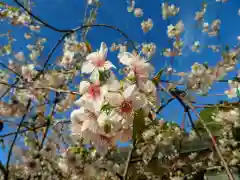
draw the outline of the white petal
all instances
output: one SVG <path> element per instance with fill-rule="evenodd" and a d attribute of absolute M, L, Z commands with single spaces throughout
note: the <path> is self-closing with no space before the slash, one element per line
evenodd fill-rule
<path fill-rule="evenodd" d="M 87 81 L 81 81 L 80 84 L 79 88 L 79 92 L 82 94 L 86 93 L 90 85 L 91 84 Z"/>
<path fill-rule="evenodd" d="M 121 121 L 123 118 L 120 114 L 113 110 L 112 110 L 110 114 L 109 115 L 110 120 L 116 123 Z"/>
<path fill-rule="evenodd" d="M 79 116 L 82 116 L 80 115 L 84 113 L 84 108 L 79 108 L 81 109 L 76 109 L 72 111 L 70 119 L 73 121 L 79 120 Z"/>
<path fill-rule="evenodd" d="M 132 95 L 133 96 L 137 89 L 137 86 L 135 85 L 131 85 L 125 89 L 123 93 L 124 98 L 127 99 L 131 99 Z"/>
<path fill-rule="evenodd" d="M 84 122 L 81 129 L 83 131 L 88 129 L 89 130 L 94 133 L 97 133 L 99 128 L 97 122 L 98 121 L 91 120 L 88 120 L 84 121 Z"/>
<path fill-rule="evenodd" d="M 104 126 L 106 121 L 108 118 L 108 117 L 105 112 L 102 112 L 98 117 L 97 121 L 98 121 L 100 127 L 103 127 Z"/>
<path fill-rule="evenodd" d="M 93 103 L 94 108 L 95 112 L 100 112 L 102 106 L 104 101 L 104 96 L 100 96 L 100 97 L 94 100 Z"/>
<path fill-rule="evenodd" d="M 83 62 L 81 70 L 82 70 L 82 73 L 84 73 L 88 74 L 92 72 L 93 72 L 94 68 L 95 69 L 94 65 L 90 62 L 88 61 L 84 61 L 86 62 Z"/>
<path fill-rule="evenodd" d="M 83 98 L 81 98 L 77 100 L 73 103 L 76 105 L 80 107 L 83 105 L 84 105 L 85 101 Z"/>
<path fill-rule="evenodd" d="M 145 92 L 146 93 L 153 93 L 155 96 L 156 92 L 156 87 L 153 83 L 153 82 L 149 80 L 145 82 L 142 82 L 144 81 L 139 82 L 139 88 Z"/>
<path fill-rule="evenodd" d="M 109 86 L 108 84 L 109 91 L 115 91 L 119 90 L 121 86 L 119 81 L 117 80 L 111 80 L 113 81 L 109 82 Z"/>
<path fill-rule="evenodd" d="M 122 53 L 118 55 L 118 56 L 120 63 L 122 63 L 124 65 L 131 66 L 135 59 L 135 57 L 131 54 L 128 52 L 124 52 L 126 53 Z"/>
<path fill-rule="evenodd" d="M 104 67 L 107 71 L 108 70 L 112 68 L 115 68 L 116 70 L 116 66 L 113 65 L 112 62 L 108 61 L 106 61 L 104 65 Z"/>
<path fill-rule="evenodd" d="M 96 52 L 92 52 L 94 53 L 90 53 L 90 54 L 86 56 L 86 60 L 90 62 L 96 59 L 98 59 L 98 54 L 100 53 Z"/>
<path fill-rule="evenodd" d="M 110 104 L 111 105 L 115 107 L 116 107 L 120 106 L 122 102 L 124 99 L 122 95 L 118 93 L 112 92 L 110 92 L 106 94 L 106 98 L 107 100 Z"/>
<path fill-rule="evenodd" d="M 99 71 L 95 69 L 91 74 L 89 79 L 90 79 L 92 83 L 93 81 L 93 83 L 97 81 L 99 81 Z"/>
<path fill-rule="evenodd" d="M 95 112 L 95 110 L 93 102 L 89 98 L 88 96 L 84 94 L 81 98 L 76 101 L 75 102 L 76 105 L 80 107 L 82 107 L 82 106 L 87 110 L 92 111 L 90 112 Z"/>
<path fill-rule="evenodd" d="M 102 41 L 99 52 L 99 57 L 103 60 L 105 60 L 107 56 L 108 49 L 105 43 L 103 42 Z"/>
<path fill-rule="evenodd" d="M 145 97 L 143 96 L 145 95 L 137 95 L 139 96 L 134 96 L 136 97 L 132 98 L 132 105 L 135 110 L 137 110 L 141 108 L 146 105 L 147 101 Z"/>

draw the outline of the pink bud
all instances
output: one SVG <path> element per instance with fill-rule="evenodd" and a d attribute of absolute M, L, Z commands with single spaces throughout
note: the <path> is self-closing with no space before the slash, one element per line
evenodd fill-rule
<path fill-rule="evenodd" d="M 135 17 L 142 17 L 143 16 L 143 12 L 142 9 L 138 8 L 136 8 L 135 7 L 134 12 Z"/>

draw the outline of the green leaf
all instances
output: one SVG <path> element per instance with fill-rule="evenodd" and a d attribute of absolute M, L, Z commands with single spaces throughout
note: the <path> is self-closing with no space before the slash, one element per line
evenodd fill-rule
<path fill-rule="evenodd" d="M 99 79 L 101 83 L 103 83 L 107 81 L 107 78 L 108 80 L 111 75 L 111 72 L 107 70 L 105 71 L 99 71 Z"/>
<path fill-rule="evenodd" d="M 152 80 L 152 81 L 155 85 L 156 86 L 157 86 L 164 71 L 164 68 L 162 68 L 162 70 L 161 68 L 157 74 L 156 74 Z"/>
<path fill-rule="evenodd" d="M 5 7 L 5 3 L 1 2 L 0 1 L 0 5 L 1 9 L 3 7 Z"/>
<path fill-rule="evenodd" d="M 213 114 L 218 111 L 219 108 L 218 105 L 217 106 L 209 108 L 206 108 L 201 111 L 200 114 L 201 119 L 202 119 L 210 130 L 214 135 L 217 135 L 222 126 L 212 118 Z M 203 125 L 200 121 L 201 120 L 197 120 L 195 123 L 195 126 L 198 131 L 202 132 L 206 132 L 206 131 Z"/>
<path fill-rule="evenodd" d="M 106 115 L 109 115 L 111 112 L 113 108 L 113 106 L 112 106 L 108 103 L 106 104 L 104 104 L 101 109 L 101 111 L 102 111 L 106 113 Z"/>
<path fill-rule="evenodd" d="M 13 7 L 8 7 L 8 10 L 15 12 L 19 11 L 19 8 Z"/>
<path fill-rule="evenodd" d="M 12 49 L 12 48 L 11 44 L 7 44 L 9 45 L 5 45 L 3 48 L 3 52 L 4 50 L 5 54 L 9 55 L 11 53 Z"/>
<path fill-rule="evenodd" d="M 135 112 L 134 116 L 133 127 L 133 139 L 134 141 L 139 138 L 140 138 L 145 128 L 145 124 L 144 117 L 145 117 L 143 109 L 139 109 L 139 110 Z"/>

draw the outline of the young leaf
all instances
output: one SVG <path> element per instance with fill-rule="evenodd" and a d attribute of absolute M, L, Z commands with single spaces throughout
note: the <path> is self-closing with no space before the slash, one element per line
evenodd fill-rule
<path fill-rule="evenodd" d="M 164 68 L 160 69 L 158 73 L 153 77 L 152 82 L 156 85 L 154 86 L 158 86 L 158 84 L 162 75 L 164 71 Z"/>
<path fill-rule="evenodd" d="M 139 109 L 139 110 L 135 112 L 134 116 L 133 127 L 133 138 L 134 142 L 137 138 L 141 137 L 141 135 L 145 128 L 145 124 L 144 117 L 145 117 L 144 115 L 144 111 L 141 109 Z"/>

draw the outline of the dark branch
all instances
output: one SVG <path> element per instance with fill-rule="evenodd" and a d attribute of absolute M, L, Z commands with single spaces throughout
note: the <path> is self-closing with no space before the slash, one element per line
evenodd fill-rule
<path fill-rule="evenodd" d="M 8 180 L 9 171 L 8 168 L 9 170 L 9 165 L 13 149 L 13 148 L 15 144 L 19 133 L 21 128 L 22 123 L 23 123 L 26 116 L 28 112 L 28 111 L 23 115 L 23 116 L 18 127 L 14 138 L 10 147 L 7 159 L 6 168 L 6 173 L 4 177 L 4 180 Z M 31 99 L 29 99 L 26 109 L 27 109 L 27 111 L 31 105 Z"/>
<path fill-rule="evenodd" d="M 57 32 L 65 33 L 73 31 L 70 29 L 59 29 L 53 26 L 42 20 L 42 19 L 35 15 L 26 8 L 25 8 L 23 4 L 22 4 L 17 0 L 13 0 L 17 5 L 24 9 L 24 11 L 25 11 L 32 17 L 36 20 L 40 22 L 47 27 Z"/>

